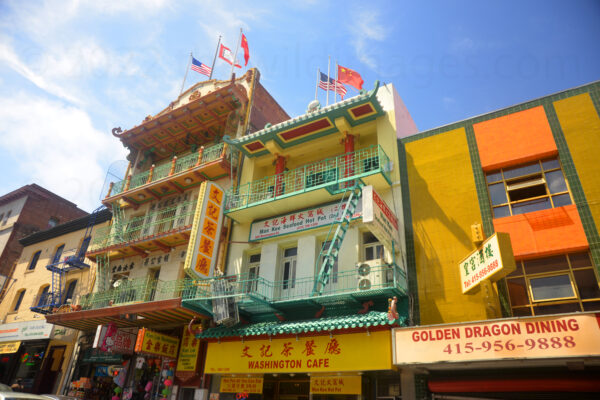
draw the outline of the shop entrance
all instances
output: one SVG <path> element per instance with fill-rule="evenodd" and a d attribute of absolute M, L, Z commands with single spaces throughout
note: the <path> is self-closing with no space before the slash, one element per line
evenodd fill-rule
<path fill-rule="evenodd" d="M 49 351 L 38 378 L 37 393 L 54 393 L 54 387 L 62 365 L 66 348 L 66 346 L 52 346 Z"/>

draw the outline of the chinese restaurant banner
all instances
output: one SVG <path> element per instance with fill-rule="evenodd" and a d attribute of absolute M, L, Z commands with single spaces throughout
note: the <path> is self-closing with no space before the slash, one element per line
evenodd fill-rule
<path fill-rule="evenodd" d="M 465 293 L 476 287 L 485 279 L 489 279 L 496 281 L 513 272 L 516 268 L 516 264 L 514 258 L 509 234 L 499 232 L 494 234 L 483 242 L 482 245 L 459 263 L 462 293 Z"/>
<path fill-rule="evenodd" d="M 399 365 L 421 363 L 456 362 L 509 359 L 528 359 L 560 357 L 600 357 L 600 314 L 583 314 L 560 315 L 548 317 L 535 317 L 495 320 L 471 324 L 452 324 L 413 328 L 395 328 L 392 335 L 394 344 L 394 364 Z"/>
<path fill-rule="evenodd" d="M 319 336 L 265 340 L 240 340 L 217 343 L 212 341 L 208 345 L 205 368 L 205 373 L 279 373 L 380 370 L 391 369 L 392 363 L 390 331 L 378 331 L 369 333 L 360 333 Z"/>
<path fill-rule="evenodd" d="M 219 241 L 220 237 L 223 218 L 224 196 L 224 191 L 220 186 L 211 181 L 206 181 L 201 184 L 193 222 L 191 232 L 184 268 L 185 272 L 191 277 L 195 279 L 206 279 L 213 276 L 214 271 L 217 259 Z"/>
<path fill-rule="evenodd" d="M 183 328 L 183 337 L 181 343 L 177 365 L 177 375 L 181 372 L 195 372 L 197 364 L 198 356 L 200 352 L 200 341 L 192 333 L 191 335 L 187 326 Z M 196 331 L 197 329 L 201 328 L 201 324 L 192 325 L 192 331 Z"/>
<path fill-rule="evenodd" d="M 329 225 L 341 216 L 346 205 L 337 202 L 278 216 L 263 220 L 253 222 L 251 226 L 249 241 L 257 241 L 288 234 Z M 359 202 L 353 215 L 352 219 L 360 218 L 362 211 L 361 203 Z"/>
<path fill-rule="evenodd" d="M 263 390 L 263 377 L 221 377 L 220 388 L 220 393 L 255 393 L 262 394 Z"/>
<path fill-rule="evenodd" d="M 151 355 L 161 356 L 171 358 L 176 358 L 179 344 L 179 339 L 171 336 L 166 335 L 143 328 L 138 331 L 137 340 L 135 346 L 135 351 Z"/>
<path fill-rule="evenodd" d="M 310 376 L 310 394 L 339 394 L 358 395 L 362 394 L 361 376 L 355 375 L 357 376 Z"/>

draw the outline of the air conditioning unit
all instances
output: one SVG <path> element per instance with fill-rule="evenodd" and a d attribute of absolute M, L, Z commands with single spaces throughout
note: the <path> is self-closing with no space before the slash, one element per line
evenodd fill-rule
<path fill-rule="evenodd" d="M 382 265 L 384 260 L 372 260 L 356 263 L 357 278 L 357 288 L 359 291 L 375 289 L 384 287 L 387 281 L 385 272 L 386 268 Z"/>

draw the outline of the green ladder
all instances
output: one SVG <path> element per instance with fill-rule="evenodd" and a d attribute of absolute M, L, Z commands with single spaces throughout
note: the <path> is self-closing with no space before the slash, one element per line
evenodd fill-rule
<path fill-rule="evenodd" d="M 357 206 L 362 196 L 362 189 L 364 185 L 360 180 L 357 180 L 354 186 L 346 190 L 340 202 L 340 205 L 344 204 L 344 200 L 348 194 L 347 200 L 345 202 L 345 207 L 340 217 L 333 222 L 330 228 L 330 232 L 325 241 L 330 241 L 330 244 L 326 252 L 320 267 L 318 276 L 313 287 L 312 296 L 320 296 L 329 281 L 331 271 L 338 258 L 340 248 Z M 333 227 L 337 225 L 335 232 L 331 240 L 329 237 Z M 323 255 L 323 249 L 322 249 L 317 260 L 317 264 Z"/>

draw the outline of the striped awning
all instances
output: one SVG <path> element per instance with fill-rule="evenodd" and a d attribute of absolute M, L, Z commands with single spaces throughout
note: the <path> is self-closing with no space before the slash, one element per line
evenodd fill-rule
<path fill-rule="evenodd" d="M 98 325 L 112 323 L 119 327 L 153 327 L 162 329 L 176 327 L 188 323 L 192 318 L 205 319 L 210 317 L 182 307 L 181 298 L 108 307 L 97 309 L 45 315 L 48 322 L 57 325 L 84 331 L 94 331 Z"/>

